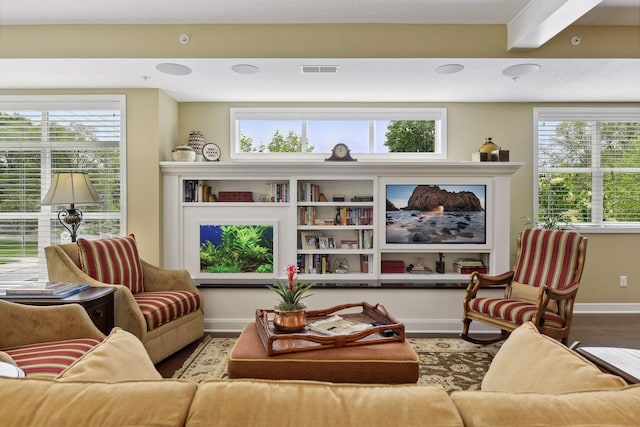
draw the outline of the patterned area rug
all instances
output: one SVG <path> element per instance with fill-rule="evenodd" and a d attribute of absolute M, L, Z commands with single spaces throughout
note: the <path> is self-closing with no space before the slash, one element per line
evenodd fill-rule
<path fill-rule="evenodd" d="M 479 389 L 482 379 L 501 344 L 495 344 L 484 346 L 476 345 L 460 339 L 450 338 L 409 338 L 408 340 L 420 358 L 420 373 L 418 384 L 439 384 L 448 392 L 459 390 L 472 390 Z M 229 354 L 235 343 L 236 338 L 213 338 L 208 335 L 185 362 L 182 367 L 173 374 L 173 378 L 190 380 L 200 382 L 206 379 L 227 379 L 227 365 Z"/>

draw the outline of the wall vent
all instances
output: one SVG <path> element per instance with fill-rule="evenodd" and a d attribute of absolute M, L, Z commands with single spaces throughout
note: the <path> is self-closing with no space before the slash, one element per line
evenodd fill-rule
<path fill-rule="evenodd" d="M 339 67 L 334 65 L 304 65 L 300 67 L 303 74 L 312 74 L 325 73 L 334 74 L 338 72 Z"/>

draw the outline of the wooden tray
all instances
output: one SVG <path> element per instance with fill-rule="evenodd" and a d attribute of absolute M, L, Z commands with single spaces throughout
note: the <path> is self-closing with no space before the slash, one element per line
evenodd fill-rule
<path fill-rule="evenodd" d="M 383 305 L 379 304 L 373 306 L 365 302 L 352 304 L 345 304 L 322 310 L 306 310 L 307 322 L 312 322 L 326 318 L 332 315 L 337 314 L 346 319 L 351 319 L 366 323 L 377 323 L 381 324 L 356 333 L 332 336 L 325 335 L 306 328 L 303 332 L 285 333 L 276 330 L 273 325 L 274 309 L 256 309 L 256 325 L 263 344 L 269 356 L 280 354 L 313 350 L 404 341 L 405 335 L 404 324 L 398 322 L 391 316 Z M 385 336 L 383 331 L 393 331 L 393 335 Z"/>

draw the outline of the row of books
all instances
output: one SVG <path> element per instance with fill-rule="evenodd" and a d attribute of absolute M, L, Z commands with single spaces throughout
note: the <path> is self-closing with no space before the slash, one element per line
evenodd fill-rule
<path fill-rule="evenodd" d="M 289 202 L 289 183 L 266 183 L 267 201 L 271 202 L 282 203 Z"/>
<path fill-rule="evenodd" d="M 212 202 L 216 201 L 216 196 L 213 194 L 211 186 L 206 184 L 206 182 L 201 180 L 184 180 L 184 202 Z"/>
<path fill-rule="evenodd" d="M 302 182 L 298 184 L 297 195 L 298 201 L 305 202 L 311 202 L 326 201 L 326 199 L 323 200 L 320 195 L 321 194 L 319 186 L 315 184 Z"/>
<path fill-rule="evenodd" d="M 338 214 L 337 216 L 339 225 L 373 225 L 373 208 L 369 207 L 364 208 L 343 208 L 338 208 Z"/>
<path fill-rule="evenodd" d="M 86 284 L 82 284 L 65 282 L 50 282 L 46 283 L 30 284 L 5 289 L 5 295 L 10 296 L 41 298 L 56 298 L 60 299 L 69 297 L 90 288 L 90 285 Z"/>

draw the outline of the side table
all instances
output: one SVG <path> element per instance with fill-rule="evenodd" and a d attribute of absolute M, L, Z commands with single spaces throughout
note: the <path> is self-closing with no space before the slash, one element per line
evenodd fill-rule
<path fill-rule="evenodd" d="M 99 329 L 107 336 L 114 326 L 114 299 L 115 287 L 93 287 L 77 294 L 62 299 L 15 296 L 0 295 L 0 299 L 7 301 L 29 305 L 44 306 L 67 304 L 75 303 L 79 304 L 84 308 L 95 325 Z"/>
<path fill-rule="evenodd" d="M 640 383 L 640 349 L 635 349 L 611 347 L 578 347 L 575 351 L 595 364 L 600 368 L 605 371 L 621 377 L 629 384 L 635 384 Z"/>

